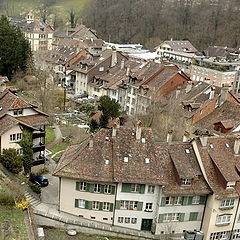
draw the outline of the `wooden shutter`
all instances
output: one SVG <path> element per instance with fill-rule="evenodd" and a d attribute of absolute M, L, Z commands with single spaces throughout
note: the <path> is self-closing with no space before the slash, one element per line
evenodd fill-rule
<path fill-rule="evenodd" d="M 104 193 L 104 189 L 105 185 L 100 185 L 100 193 L 104 194 L 102 193 Z"/>
<path fill-rule="evenodd" d="M 75 207 L 78 207 L 78 199 L 75 199 Z"/>
<path fill-rule="evenodd" d="M 92 201 L 88 201 L 88 209 L 91 210 L 92 208 Z"/>
<path fill-rule="evenodd" d="M 88 183 L 87 182 L 86 190 L 89 192 L 93 192 L 94 188 L 94 184 Z"/>
<path fill-rule="evenodd" d="M 190 212 L 189 221 L 196 221 L 198 217 L 198 212 Z"/>
<path fill-rule="evenodd" d="M 162 207 L 166 205 L 166 197 L 162 197 L 161 200 L 161 205 Z"/>
<path fill-rule="evenodd" d="M 184 220 L 185 213 L 180 213 L 179 220 L 181 222 L 185 221 Z"/>
<path fill-rule="evenodd" d="M 206 200 L 206 196 L 200 196 L 200 200 L 199 204 L 205 204 Z"/>
<path fill-rule="evenodd" d="M 113 212 L 113 203 L 110 203 L 110 211 Z"/>
<path fill-rule="evenodd" d="M 187 205 L 188 203 L 188 196 L 184 196 L 183 199 L 183 205 Z"/>
<path fill-rule="evenodd" d="M 164 214 L 159 214 L 158 223 L 162 223 L 163 222 Z"/>
<path fill-rule="evenodd" d="M 188 205 L 192 205 L 192 202 L 193 196 L 189 196 L 188 199 Z"/>
<path fill-rule="evenodd" d="M 140 186 L 140 193 L 143 194 L 145 193 L 145 186 L 146 185 L 142 184 Z"/>
<path fill-rule="evenodd" d="M 131 184 L 126 183 L 122 183 L 122 192 L 131 192 Z"/>
<path fill-rule="evenodd" d="M 120 209 L 120 201 L 116 201 L 115 205 L 115 209 Z"/>
<path fill-rule="evenodd" d="M 115 194 L 115 186 L 111 186 L 111 194 Z"/>
<path fill-rule="evenodd" d="M 89 201 L 85 201 L 85 209 L 89 209 Z"/>
<path fill-rule="evenodd" d="M 137 207 L 137 209 L 138 211 L 142 211 L 143 206 L 143 202 L 138 202 Z"/>
<path fill-rule="evenodd" d="M 80 190 L 80 182 L 76 182 L 76 190 Z"/>
<path fill-rule="evenodd" d="M 103 208 L 103 202 L 99 202 L 99 210 L 102 210 Z"/>

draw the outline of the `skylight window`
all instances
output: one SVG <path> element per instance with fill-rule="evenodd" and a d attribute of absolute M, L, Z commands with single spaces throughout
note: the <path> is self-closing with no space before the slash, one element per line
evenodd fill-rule
<path fill-rule="evenodd" d="M 227 143 L 224 145 L 228 148 L 229 148 L 229 144 Z"/>
<path fill-rule="evenodd" d="M 108 165 L 109 164 L 109 160 L 105 160 L 105 164 Z"/>
<path fill-rule="evenodd" d="M 145 163 L 148 164 L 150 163 L 150 158 L 145 158 Z"/>
<path fill-rule="evenodd" d="M 188 154 L 190 154 L 190 150 L 189 149 L 185 149 L 185 152 Z"/>
<path fill-rule="evenodd" d="M 209 147 L 213 149 L 213 144 L 209 144 Z"/>
<path fill-rule="evenodd" d="M 124 162 L 127 163 L 128 163 L 129 160 L 128 157 L 124 157 Z"/>
<path fill-rule="evenodd" d="M 109 141 L 110 139 L 107 135 L 105 138 L 106 141 Z"/>
<path fill-rule="evenodd" d="M 146 143 L 146 139 L 144 138 L 141 139 L 142 143 Z"/>

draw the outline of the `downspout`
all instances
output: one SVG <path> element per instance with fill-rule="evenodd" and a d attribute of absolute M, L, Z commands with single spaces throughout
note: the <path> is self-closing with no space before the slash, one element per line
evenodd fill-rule
<path fill-rule="evenodd" d="M 232 228 L 230 234 L 230 238 L 229 239 L 231 240 L 233 235 L 234 227 L 236 223 L 238 210 L 239 208 L 240 202 L 239 197 L 240 197 L 238 193 L 238 202 L 236 211 L 234 219 Z"/>
<path fill-rule="evenodd" d="M 200 230 L 201 232 L 202 230 L 203 221 L 206 209 L 207 202 L 209 194 L 207 195 L 207 199 L 205 200 L 203 212 L 201 221 Z"/>
<path fill-rule="evenodd" d="M 59 183 L 58 196 L 58 211 L 60 211 L 60 193 L 61 189 L 60 191 L 61 187 L 61 177 L 59 177 Z"/>

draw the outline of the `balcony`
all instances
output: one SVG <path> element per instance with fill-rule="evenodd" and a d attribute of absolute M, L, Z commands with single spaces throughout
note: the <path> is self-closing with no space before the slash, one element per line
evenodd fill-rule
<path fill-rule="evenodd" d="M 40 152 L 45 150 L 45 145 L 41 143 L 39 145 L 35 145 L 32 147 L 33 153 Z"/>
<path fill-rule="evenodd" d="M 37 132 L 33 133 L 32 137 L 33 139 L 45 137 L 46 133 L 45 135 L 45 132 Z"/>
<path fill-rule="evenodd" d="M 40 156 L 35 159 L 33 159 L 32 166 L 37 166 L 43 164 L 45 164 L 46 160 L 46 158 L 42 156 Z"/>

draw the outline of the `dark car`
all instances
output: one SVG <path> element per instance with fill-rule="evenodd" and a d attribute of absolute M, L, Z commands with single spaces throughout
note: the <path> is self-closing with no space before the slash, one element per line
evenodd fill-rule
<path fill-rule="evenodd" d="M 29 180 L 34 184 L 40 187 L 44 187 L 48 186 L 49 182 L 47 178 L 44 176 L 39 175 L 37 176 L 30 176 Z"/>

